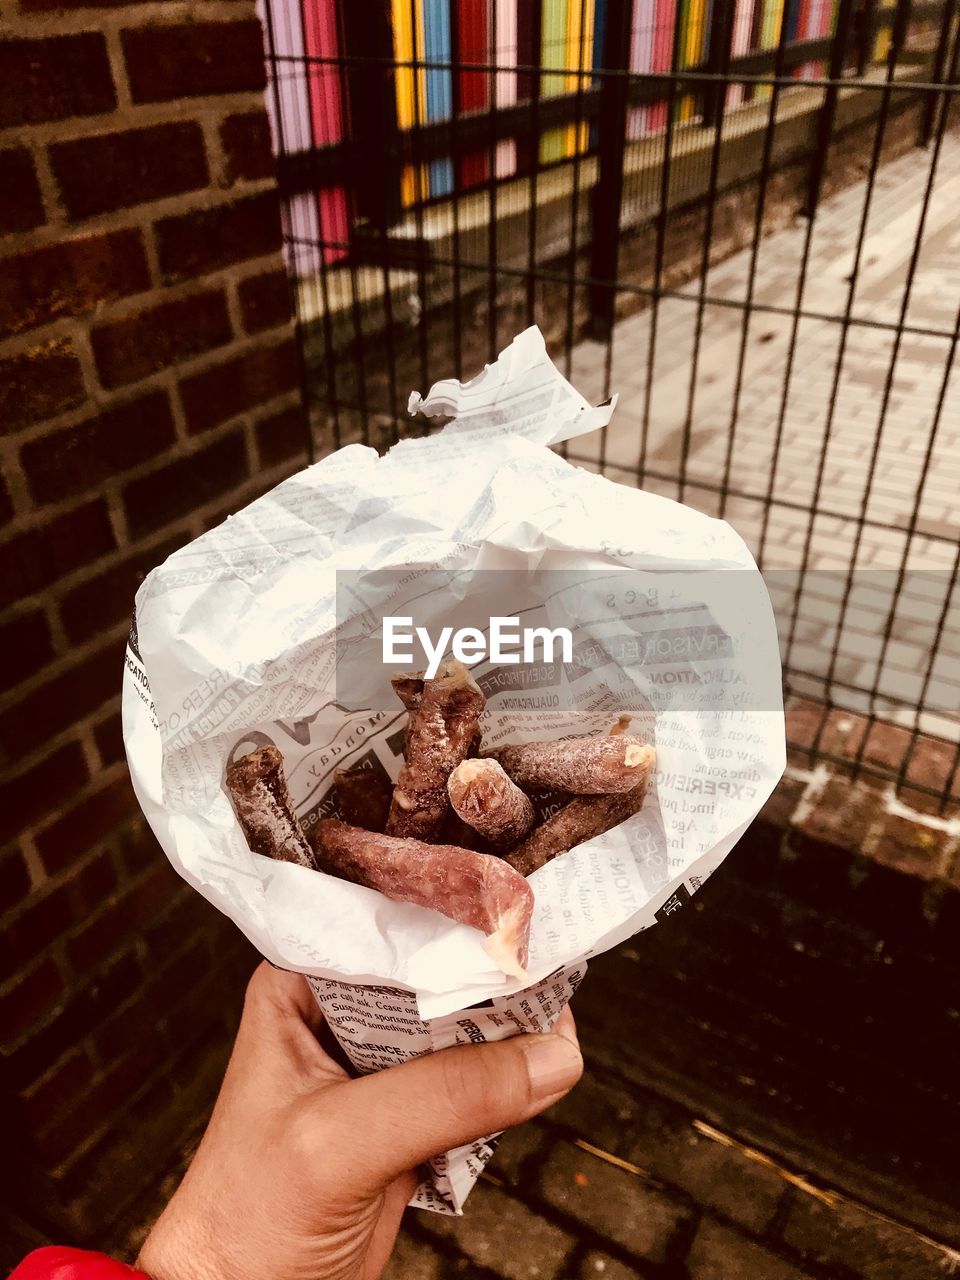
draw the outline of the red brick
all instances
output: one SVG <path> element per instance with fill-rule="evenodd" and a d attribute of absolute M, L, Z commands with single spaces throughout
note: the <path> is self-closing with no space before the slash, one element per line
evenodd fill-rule
<path fill-rule="evenodd" d="M 6 841 L 18 832 L 57 811 L 88 781 L 89 773 L 80 743 L 70 742 L 55 750 L 50 756 L 24 771 L 5 779 L 0 789 L 0 842 Z"/>
<path fill-rule="evenodd" d="M 908 729 L 883 722 L 874 722 L 869 728 L 863 748 L 863 760 L 891 773 L 897 773 L 909 747 L 912 735 Z"/>
<path fill-rule="evenodd" d="M 0 475 L 0 524 L 5 524 L 12 518 L 14 510 L 5 476 Z"/>
<path fill-rule="evenodd" d="M 217 1089 L 206 1061 L 184 1064 L 177 1073 L 177 1092 L 171 1079 L 164 1075 L 146 1083 L 145 1091 L 117 1115 L 108 1133 L 57 1174 L 61 1197 L 71 1202 L 71 1218 L 82 1238 L 102 1240 L 106 1232 L 122 1240 L 127 1233 L 117 1221 L 141 1220 L 144 1207 L 155 1204 L 157 1185 L 157 1167 L 134 1153 L 176 1152 L 183 1139 L 184 1116 L 202 1117 Z M 140 1201 L 130 1209 L 130 1201 Z"/>
<path fill-rule="evenodd" d="M 0 99 L 0 127 L 59 120 L 74 116 L 90 116 L 111 110 L 117 104 L 104 36 L 96 31 L 73 35 L 48 36 L 35 39 L 10 39 L 0 42 L 0 84 L 4 85 Z"/>
<path fill-rule="evenodd" d="M 12 972 L 35 956 L 41 953 L 70 926 L 75 917 L 75 902 L 66 885 L 48 893 L 28 899 L 20 913 L 0 932 L 0 954 L 3 958 L 3 972 Z"/>
<path fill-rule="evenodd" d="M 277 251 L 281 243 L 278 196 L 275 191 L 268 191 L 252 197 L 207 210 L 202 210 L 160 220 L 155 226 L 162 274 L 166 282 L 199 276 L 236 263 Z"/>
<path fill-rule="evenodd" d="M 75 1108 L 58 1119 L 57 1123 L 36 1138 L 38 1154 L 50 1165 L 56 1165 L 65 1160 L 87 1141 L 91 1134 L 112 1121 L 117 1109 L 142 1088 L 163 1060 L 163 1044 L 159 1033 L 154 1030 L 127 1045 L 125 1054 L 108 1065 L 106 1072 L 97 1079 L 90 1081 L 84 1093 L 83 1106 Z"/>
<path fill-rule="evenodd" d="M 23 900 L 30 891 L 30 877 L 22 852 L 18 849 L 12 849 L 0 859 L 0 913 L 4 913 Z"/>
<path fill-rule="evenodd" d="M 9 760 L 22 758 L 74 724 L 120 692 L 122 678 L 124 641 L 112 641 L 35 690 L 0 714 L 0 752 Z"/>
<path fill-rule="evenodd" d="M 162 561 L 188 538 L 185 534 L 178 538 L 169 539 L 158 545 L 140 549 L 103 573 L 82 583 L 70 591 L 60 603 L 60 616 L 69 640 L 80 643 L 93 637 L 105 627 L 132 616 L 136 590 L 148 572 Z"/>
<path fill-rule="evenodd" d="M 234 432 L 203 449 L 184 456 L 148 475 L 131 482 L 124 490 L 123 497 L 129 527 L 134 538 L 144 536 L 165 525 L 190 514 L 198 507 L 233 490 L 249 476 L 243 434 Z"/>
<path fill-rule="evenodd" d="M 158 306 L 121 320 L 95 327 L 90 333 L 99 375 L 104 386 L 110 388 L 138 381 L 178 361 L 206 351 L 230 341 L 232 334 L 224 293 L 220 290 L 208 290 Z"/>
<path fill-rule="evenodd" d="M 122 735 L 122 718 L 118 711 L 112 714 L 95 726 L 94 735 L 101 762 L 105 767 L 115 763 L 125 758 L 125 753 Z"/>
<path fill-rule="evenodd" d="M 94 1077 L 95 1071 L 87 1051 L 79 1049 L 66 1058 L 44 1079 L 36 1085 L 32 1085 L 22 1100 L 22 1106 L 28 1121 L 35 1131 L 45 1127 L 53 1120 L 63 1114 L 64 1110 L 84 1092 Z"/>
<path fill-rule="evenodd" d="M 167 392 L 157 389 L 103 411 L 97 416 L 34 441 L 22 448 L 21 458 L 33 495 L 38 502 L 52 502 L 85 491 L 161 453 L 174 442 L 175 432 Z"/>
<path fill-rule="evenodd" d="M 42 610 L 36 610 L 9 619 L 0 626 L 0 652 L 5 656 L 0 672 L 0 691 L 9 690 L 41 669 L 53 656 L 52 641 L 46 616 Z"/>
<path fill-rule="evenodd" d="M 179 883 L 171 890 L 166 911 L 143 929 L 141 940 L 149 964 L 163 965 L 182 950 L 187 942 L 204 947 L 218 958 L 223 948 L 223 939 L 229 934 L 236 934 L 235 926 L 213 908 L 211 904 L 186 883 Z M 154 844 L 153 863 L 166 860 L 158 845 Z"/>
<path fill-rule="evenodd" d="M 876 793 L 867 786 L 853 784 L 843 778 L 833 778 L 827 784 L 822 794 L 797 825 L 797 831 L 815 841 L 835 846 L 839 849 L 858 849 L 862 847 L 872 827 L 882 816 L 878 808 Z"/>
<path fill-rule="evenodd" d="M 124 775 L 83 800 L 38 833 L 36 843 L 47 871 L 52 875 L 96 846 L 138 811 L 138 804 L 128 776 Z"/>
<path fill-rule="evenodd" d="M 956 744 L 927 736 L 922 736 L 917 739 L 909 753 L 906 776 L 909 781 L 942 793 L 952 781 L 952 794 L 960 797 L 960 770 L 955 770 L 958 749 Z"/>
<path fill-rule="evenodd" d="M 165 857 L 155 837 L 145 821 L 127 825 L 118 835 L 114 841 L 124 874 L 131 876 L 136 875 L 146 867 Z M 120 726 L 118 722 L 116 731 L 119 736 Z M 191 892 L 191 897 L 199 896 Z"/>
<path fill-rule="evenodd" d="M 79 405 L 86 397 L 81 368 L 69 339 L 59 339 L 27 350 L 19 354 L 0 359 L 0 432 L 11 434 L 23 427 Z"/>
<path fill-rule="evenodd" d="M 956 837 L 949 836 L 947 832 L 926 827 L 916 820 L 886 813 L 872 833 L 867 851 L 874 860 L 889 868 L 930 881 L 946 873 L 951 853 L 957 844 Z"/>
<path fill-rule="evenodd" d="M 192 22 L 181 25 L 146 26 L 122 32 L 122 41 L 132 96 L 135 102 L 170 101 L 195 96 L 262 90 L 265 86 L 263 34 L 259 21 L 252 19 L 235 22 Z"/>
<path fill-rule="evenodd" d="M 131 228 L 64 241 L 0 260 L 0 336 L 28 330 L 65 315 L 82 315 L 104 302 L 134 294 L 149 287 L 150 279 L 140 231 Z"/>
<path fill-rule="evenodd" d="M 70 962 L 79 973 L 102 961 L 117 947 L 118 939 L 133 937 L 167 905 L 178 878 L 171 865 L 165 859 L 119 896 L 68 943 L 67 952 Z"/>
<path fill-rule="evenodd" d="M 810 768 L 813 749 L 841 758 L 849 758 L 855 754 L 861 742 L 866 724 L 865 718 L 836 707 L 831 707 L 814 700 L 795 697 L 789 699 L 786 708 L 787 743 L 791 749 L 788 753 L 789 762 L 797 767 Z"/>
<path fill-rule="evenodd" d="M 25 901 L 0 932 L 0 970 L 10 972 L 29 963 L 75 924 L 88 918 L 110 894 L 116 886 L 116 874 L 112 858 L 106 850 L 92 858 L 66 882 L 35 894 Z"/>
<path fill-rule="evenodd" d="M 294 339 L 288 338 L 271 346 L 264 346 L 245 353 L 181 380 L 179 387 L 189 433 L 196 434 L 207 431 L 251 408 L 261 405 L 294 388 L 298 382 L 297 354 Z"/>
<path fill-rule="evenodd" d="M 195 940 L 184 950 L 171 956 L 169 952 L 160 959 L 158 967 L 146 961 L 147 980 L 131 996 L 130 1003 L 121 1009 L 116 1009 L 98 1030 L 93 1042 L 98 1057 L 107 1063 L 122 1054 L 131 1040 L 153 1028 L 197 986 L 210 968 L 210 955 L 203 942 Z"/>
<path fill-rule="evenodd" d="M 48 957 L 25 975 L 17 975 L 12 986 L 0 996 L 0 1024 L 4 1029 L 5 1040 L 14 1042 L 28 1026 L 39 1021 L 63 991 L 63 980 L 55 961 Z"/>
<path fill-rule="evenodd" d="M 57 516 L 47 522 L 14 537 L 3 546 L 0 556 L 0 605 L 6 605 L 43 589 L 80 566 L 89 563 L 110 552 L 116 545 L 106 506 L 102 499 L 96 499 Z"/>
<path fill-rule="evenodd" d="M 806 780 L 784 777 L 779 782 L 763 807 L 759 816 L 762 822 L 774 827 L 785 828 L 789 826 L 794 813 L 809 784 Z"/>
<path fill-rule="evenodd" d="M 26 148 L 19 147 L 0 151 L 0 188 L 4 193 L 4 199 L 0 203 L 0 234 L 26 231 L 45 223 L 45 211 L 32 156 Z"/>
<path fill-rule="evenodd" d="M 303 410 L 297 406 L 256 423 L 257 454 L 262 467 L 273 467 L 296 458 L 302 461 L 306 460 L 306 429 Z"/>
<path fill-rule="evenodd" d="M 250 334 L 286 323 L 291 319 L 291 307 L 289 283 L 285 271 L 279 270 L 253 276 L 241 282 L 238 291 L 244 328 Z"/>
<path fill-rule="evenodd" d="M 49 150 L 51 163 L 69 219 L 75 220 L 160 199 L 206 186 L 209 180 L 203 133 L 199 124 L 186 120 L 52 144 Z"/>
<path fill-rule="evenodd" d="M 15 1086 L 22 1086 L 49 1068 L 64 1054 L 101 1025 L 116 1006 L 130 995 L 143 979 L 135 956 L 129 952 L 118 957 L 111 965 L 94 976 L 83 986 L 73 991 L 69 999 L 50 1022 L 7 1057 L 10 1078 Z"/>
<path fill-rule="evenodd" d="M 269 121 L 265 110 L 260 110 L 230 115 L 221 123 L 220 136 L 227 165 L 227 175 L 231 184 L 239 179 L 254 180 L 270 177 L 274 173 L 275 165 L 272 149 Z"/>

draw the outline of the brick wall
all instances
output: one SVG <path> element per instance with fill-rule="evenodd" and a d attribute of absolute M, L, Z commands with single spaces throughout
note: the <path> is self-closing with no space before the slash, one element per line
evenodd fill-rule
<path fill-rule="evenodd" d="M 15 1117 L 19 1167 L 8 1191 L 23 1219 L 74 1239 L 101 1238 L 155 1183 L 191 1118 L 205 1107 L 221 1066 L 249 954 L 238 934 L 171 872 L 141 822 L 123 759 L 118 705 L 124 643 L 136 584 L 166 554 L 276 482 L 303 461 L 297 362 L 280 251 L 279 219 L 263 94 L 262 36 L 252 2 L 102 4 L 55 0 L 6 0 L 0 53 L 0 514 L 3 678 L 0 731 L 4 784 L 0 816 L 0 1022 L 6 1038 L 0 1068 L 0 1110 Z"/>

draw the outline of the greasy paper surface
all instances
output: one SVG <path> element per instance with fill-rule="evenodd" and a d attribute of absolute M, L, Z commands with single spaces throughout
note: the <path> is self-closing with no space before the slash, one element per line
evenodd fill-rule
<path fill-rule="evenodd" d="M 591 409 L 549 362 L 538 330 L 528 330 L 472 383 L 441 382 L 410 407 L 457 419 L 434 436 L 401 442 L 384 457 L 351 444 L 297 475 L 173 556 L 148 576 L 138 593 L 124 684 L 124 733 L 133 781 L 147 818 L 177 871 L 238 924 L 269 961 L 304 973 L 323 981 L 391 987 L 425 1019 L 439 1020 L 484 1000 L 509 998 L 520 986 L 494 969 L 478 932 L 432 912 L 296 865 L 273 861 L 249 851 L 222 783 L 227 762 L 269 740 L 282 751 L 296 812 L 308 822 L 330 811 L 333 769 L 361 761 L 397 776 L 403 711 L 396 699 L 371 700 L 387 672 L 357 670 L 350 700 L 337 697 L 337 643 L 363 624 L 370 600 L 337 620 L 337 574 L 394 570 L 401 579 L 467 583 L 478 570 L 513 570 L 500 613 L 524 611 L 524 573 L 561 571 L 567 584 L 549 606 L 572 623 L 576 660 L 550 676 L 564 695 L 553 704 L 512 680 L 511 669 L 481 663 L 473 672 L 489 696 L 483 723 L 486 745 L 607 730 L 623 710 L 656 746 L 658 767 L 642 811 L 621 826 L 553 861 L 530 878 L 536 897 L 528 970 L 533 984 L 576 966 L 683 905 L 730 849 L 779 779 L 785 760 L 777 637 L 766 591 L 746 546 L 730 526 L 663 498 L 619 485 L 570 465 L 545 446 L 603 425 L 614 406 Z M 417 598 L 419 615 L 440 628 L 452 603 L 446 587 Z"/>

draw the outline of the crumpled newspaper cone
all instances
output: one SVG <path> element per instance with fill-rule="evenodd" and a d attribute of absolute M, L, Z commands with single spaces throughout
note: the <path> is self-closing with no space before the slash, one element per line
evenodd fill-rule
<path fill-rule="evenodd" d="M 774 787 L 786 763 L 778 643 L 770 601 L 748 549 L 730 525 L 660 497 L 613 483 L 566 462 L 547 446 L 604 426 L 615 405 L 590 408 L 549 361 L 539 330 L 529 329 L 470 383 L 439 382 L 410 409 L 455 419 L 434 436 L 403 441 L 384 456 L 354 444 L 309 467 L 175 554 L 149 575 L 138 592 L 123 687 L 124 734 L 133 782 L 147 819 L 178 872 L 235 922 L 270 962 L 306 973 L 334 1032 L 357 1069 L 368 1072 L 455 1043 L 494 1039 L 551 1025 L 585 973 L 586 960 L 681 908 L 728 853 Z M 223 785 L 226 764 L 258 746 L 272 742 L 282 751 L 295 810 L 306 827 L 331 812 L 334 769 L 362 762 L 395 778 L 402 759 L 402 709 L 393 698 L 372 622 L 387 608 L 438 628 L 463 608 L 565 622 L 573 636 L 571 659 L 501 667 L 482 660 L 472 671 L 487 697 L 483 741 L 492 745 L 607 731 L 622 713 L 657 748 L 657 769 L 640 813 L 533 872 L 534 906 L 526 987 L 496 969 L 479 932 L 437 913 L 297 865 L 272 861 L 248 849 Z M 482 1141 L 434 1160 L 412 1203 L 457 1214 L 494 1145 Z"/>

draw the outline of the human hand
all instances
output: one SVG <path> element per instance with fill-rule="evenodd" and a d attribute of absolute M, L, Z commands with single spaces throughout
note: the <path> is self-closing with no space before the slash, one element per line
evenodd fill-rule
<path fill-rule="evenodd" d="M 552 1105 L 576 1083 L 583 1069 L 572 1014 L 566 1008 L 551 1033 L 521 1035 L 498 1043 L 455 1047 L 354 1080 L 324 1050 L 315 1035 L 324 1020 L 304 977 L 263 964 L 250 980 L 236 1042 L 210 1123 L 187 1175 L 145 1241 L 137 1266 L 154 1280 L 377 1280 L 390 1256 L 404 1208 L 418 1182 L 416 1167 L 433 1155 L 525 1121 Z"/>

